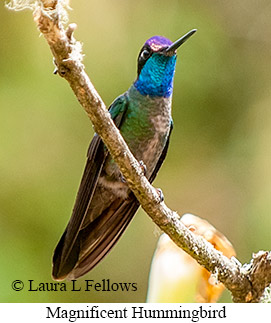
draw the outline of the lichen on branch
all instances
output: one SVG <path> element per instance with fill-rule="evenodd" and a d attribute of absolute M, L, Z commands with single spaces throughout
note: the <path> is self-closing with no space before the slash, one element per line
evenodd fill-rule
<path fill-rule="evenodd" d="M 55 18 L 56 16 L 60 23 L 65 24 L 68 22 L 68 9 L 71 9 L 69 5 L 69 0 L 46 0 L 42 1 L 38 0 L 10 0 L 7 4 L 6 2 L 6 7 L 11 10 L 17 11 L 21 11 L 27 9 L 33 10 L 34 14 L 36 9 L 42 10 L 43 14 L 47 16 L 53 20 L 54 16 Z"/>

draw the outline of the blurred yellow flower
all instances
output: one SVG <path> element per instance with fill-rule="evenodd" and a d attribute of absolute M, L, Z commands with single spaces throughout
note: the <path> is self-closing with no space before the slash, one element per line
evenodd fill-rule
<path fill-rule="evenodd" d="M 150 272 L 147 302 L 216 302 L 220 296 L 224 289 L 224 285 L 217 282 L 215 276 L 210 274 L 207 270 L 202 267 L 190 256 L 177 246 L 166 234 L 162 234 L 159 240 L 153 259 Z M 231 244 L 223 234 L 218 231 L 210 224 L 205 220 L 190 214 L 185 214 L 181 219 L 184 224 L 194 233 L 203 237 L 226 256 L 230 258 L 236 254 Z"/>

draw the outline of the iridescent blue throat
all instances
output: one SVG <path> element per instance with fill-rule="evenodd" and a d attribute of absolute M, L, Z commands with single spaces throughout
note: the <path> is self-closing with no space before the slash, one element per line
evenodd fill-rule
<path fill-rule="evenodd" d="M 176 61 L 176 55 L 172 56 L 166 56 L 159 54 L 154 53 L 148 60 L 143 67 L 140 73 L 138 78 L 134 84 L 137 90 L 143 95 L 155 96 L 162 97 L 167 97 L 171 96 L 173 89 L 173 81 L 175 69 Z"/>

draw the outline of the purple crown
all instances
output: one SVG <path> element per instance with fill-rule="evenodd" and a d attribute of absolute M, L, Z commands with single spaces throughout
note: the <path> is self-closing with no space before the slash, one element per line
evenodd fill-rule
<path fill-rule="evenodd" d="M 172 44 L 172 42 L 168 39 L 162 36 L 154 36 L 147 40 L 145 44 L 150 46 L 153 51 L 155 52 Z"/>

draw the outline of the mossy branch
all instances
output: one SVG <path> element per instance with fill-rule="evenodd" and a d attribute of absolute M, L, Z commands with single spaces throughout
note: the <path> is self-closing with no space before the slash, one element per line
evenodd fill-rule
<path fill-rule="evenodd" d="M 271 252 L 260 252 L 253 256 L 250 264 L 243 266 L 234 259 L 229 259 L 219 252 L 209 243 L 201 237 L 196 235 L 185 227 L 177 213 L 169 209 L 164 202 L 160 203 L 160 197 L 144 175 L 138 162 L 130 151 L 119 131 L 115 126 L 105 105 L 94 87 L 85 71 L 82 61 L 82 52 L 81 45 L 73 36 L 76 25 L 71 23 L 65 30 L 64 23 L 67 18 L 66 9 L 68 5 L 68 0 L 42 0 L 38 1 L 24 0 L 12 0 L 7 6 L 12 9 L 19 10 L 30 8 L 34 10 L 34 19 L 40 31 L 48 42 L 53 55 L 56 68 L 55 72 L 67 80 L 78 100 L 86 112 L 93 125 L 95 130 L 103 140 L 113 158 L 118 165 L 129 186 L 145 211 L 159 227 L 163 231 L 168 234 L 173 241 L 190 255 L 201 265 L 214 274 L 226 287 L 232 294 L 233 302 L 259 302 L 265 288 L 271 284 Z"/>

